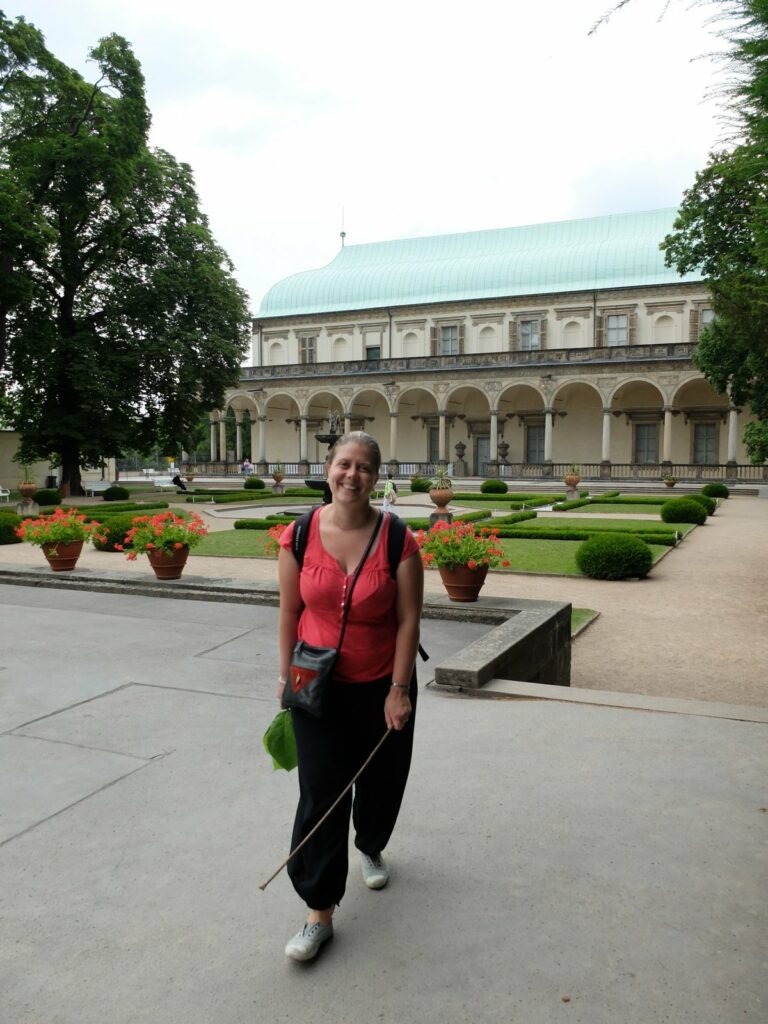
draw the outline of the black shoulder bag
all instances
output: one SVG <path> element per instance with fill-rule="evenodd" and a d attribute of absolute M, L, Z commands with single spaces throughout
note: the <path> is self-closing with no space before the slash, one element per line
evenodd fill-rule
<path fill-rule="evenodd" d="M 316 717 L 322 717 L 326 709 L 333 672 L 342 644 L 352 600 L 352 593 L 359 575 L 378 535 L 383 519 L 380 512 L 366 548 L 350 582 L 347 591 L 339 638 L 335 648 L 318 647 L 299 640 L 293 648 L 288 676 L 283 692 L 282 707 L 303 710 Z"/>

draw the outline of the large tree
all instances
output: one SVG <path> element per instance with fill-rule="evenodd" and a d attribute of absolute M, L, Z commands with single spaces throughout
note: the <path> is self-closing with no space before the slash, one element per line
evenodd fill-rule
<path fill-rule="evenodd" d="M 131 448 L 145 450 L 156 444 L 177 451 L 202 413 L 221 404 L 226 388 L 235 383 L 248 337 L 247 297 L 235 280 L 229 258 L 215 242 L 199 206 L 190 167 L 146 143 L 150 123 L 140 66 L 126 40 L 114 35 L 101 40 L 90 54 L 100 73 L 93 84 L 51 55 L 40 32 L 20 18 L 10 22 L 0 11 L 0 391 L 5 419 L 21 432 L 23 457 L 49 459 L 62 465 L 62 482 L 78 494 L 81 467 Z"/>
<path fill-rule="evenodd" d="M 667 264 L 682 273 L 702 269 L 712 296 L 715 320 L 703 331 L 694 360 L 717 391 L 728 395 L 735 405 L 748 407 L 757 419 L 745 428 L 745 444 L 753 462 L 768 460 L 768 0 L 699 0 L 718 14 L 730 79 L 721 94 L 732 141 L 731 148 L 713 154 L 684 196 L 673 231 L 662 243 Z M 613 12 L 627 5 L 631 0 L 620 0 L 598 26 Z"/>

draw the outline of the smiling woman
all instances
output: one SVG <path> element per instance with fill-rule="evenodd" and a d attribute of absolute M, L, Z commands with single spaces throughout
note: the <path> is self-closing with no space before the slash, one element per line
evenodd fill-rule
<path fill-rule="evenodd" d="M 380 514 L 369 504 L 381 462 L 379 445 L 371 435 L 357 431 L 340 436 L 330 454 L 326 472 L 332 500 L 309 519 L 303 560 L 293 549 L 295 523 L 291 523 L 280 538 L 280 675 L 277 691 L 282 700 L 297 639 L 312 647 L 337 650 L 327 703 L 320 718 L 294 706 L 291 711 L 297 744 L 301 795 L 293 829 L 293 848 L 309 839 L 289 862 L 289 876 L 310 910 L 302 930 L 286 945 L 286 955 L 295 960 L 311 960 L 333 932 L 332 916 L 346 888 L 349 817 L 353 801 L 350 796 L 312 838 L 308 835 L 386 732 L 393 732 L 356 784 L 354 803 L 355 844 L 360 852 L 364 883 L 371 888 L 383 888 L 390 876 L 381 854 L 395 826 L 410 767 L 416 699 L 415 657 L 418 645 L 424 574 L 413 535 L 406 529 L 397 571 L 392 573 L 388 543 L 392 517 Z"/>

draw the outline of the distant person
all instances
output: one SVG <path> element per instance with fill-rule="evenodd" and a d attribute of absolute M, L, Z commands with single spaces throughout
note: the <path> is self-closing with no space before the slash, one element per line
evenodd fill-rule
<path fill-rule="evenodd" d="M 174 474 L 171 479 L 173 484 L 182 491 L 185 492 L 188 490 L 186 484 L 180 475 L 180 471 L 176 470 Z"/>
<path fill-rule="evenodd" d="M 397 487 L 392 473 L 388 473 L 383 492 L 383 503 L 382 508 L 385 513 L 393 514 L 393 507 L 396 503 L 397 499 Z"/>
<path fill-rule="evenodd" d="M 253 468 L 252 464 L 248 458 L 245 458 L 242 463 L 241 470 L 243 476 L 249 476 L 252 472 Z"/>

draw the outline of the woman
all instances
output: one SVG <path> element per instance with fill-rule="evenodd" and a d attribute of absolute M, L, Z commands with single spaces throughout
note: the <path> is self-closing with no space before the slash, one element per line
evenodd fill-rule
<path fill-rule="evenodd" d="M 389 519 L 387 515 L 355 585 L 345 635 L 336 666 L 328 712 L 321 718 L 292 710 L 299 760 L 300 797 L 294 825 L 292 848 L 302 840 L 333 803 L 388 728 L 394 729 L 356 784 L 354 802 L 350 793 L 287 867 L 294 887 L 310 908 L 303 929 L 286 945 L 286 955 L 295 960 L 310 960 L 333 933 L 333 913 L 345 892 L 350 809 L 365 882 L 370 889 L 383 888 L 390 875 L 382 854 L 396 822 L 410 766 L 416 698 L 415 659 L 418 646 L 424 575 L 415 539 L 408 531 L 396 575 L 393 580 L 387 554 Z M 326 472 L 333 501 L 313 515 L 301 573 L 292 552 L 292 526 L 282 534 L 279 561 L 280 597 L 280 699 L 297 637 L 324 648 L 337 646 L 347 586 L 365 550 L 380 515 L 368 501 L 378 479 L 381 456 L 376 440 L 362 431 L 343 434 L 334 444 Z"/>

